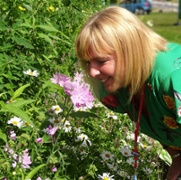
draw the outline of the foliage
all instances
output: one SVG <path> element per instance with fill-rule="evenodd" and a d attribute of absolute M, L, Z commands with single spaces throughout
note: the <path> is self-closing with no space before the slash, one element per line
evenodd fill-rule
<path fill-rule="evenodd" d="M 74 40 L 82 24 L 91 14 L 105 6 L 105 2 L 98 0 L 84 0 L 86 1 L 70 0 L 10 0 L 0 2 L 0 36 L 1 38 L 0 47 L 0 123 L 1 127 L 0 132 L 1 145 L 0 156 L 0 179 L 20 180 L 31 179 L 71 180 L 78 179 L 87 180 L 103 178 L 102 174 L 106 172 L 110 172 L 110 179 L 113 174 L 115 179 L 130 179 L 134 173 L 134 169 L 132 165 L 132 155 L 125 156 L 125 153 L 129 152 L 133 144 L 132 135 L 133 127 L 129 119 L 126 115 L 115 114 L 106 109 L 95 100 L 93 106 L 81 111 L 75 106 L 82 107 L 80 102 L 77 104 L 73 98 L 73 89 L 67 93 L 67 88 L 61 84 L 54 83 L 49 79 L 57 77 L 57 73 L 63 74 L 70 80 L 68 85 L 74 85 L 75 79 L 70 79 L 75 77 L 75 72 L 79 70 L 74 52 Z M 140 147 L 140 160 L 138 172 L 138 176 L 142 179 L 146 176 L 150 179 L 158 179 L 161 169 L 160 164 L 159 153 L 160 145 L 148 137 L 141 135 Z M 82 103 L 87 96 L 80 97 Z M 76 90 L 80 87 L 88 87 L 82 84 L 74 90 Z"/>

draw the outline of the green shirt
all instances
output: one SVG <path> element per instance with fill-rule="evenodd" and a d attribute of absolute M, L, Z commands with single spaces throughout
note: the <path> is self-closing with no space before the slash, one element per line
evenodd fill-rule
<path fill-rule="evenodd" d="M 181 45 L 170 43 L 167 45 L 168 49 L 166 52 L 159 52 L 156 57 L 155 64 L 151 74 L 150 75 L 145 84 L 144 94 L 147 108 L 148 112 L 148 116 L 141 115 L 140 131 L 145 134 L 157 140 L 162 144 L 169 146 L 174 146 L 181 147 Z M 133 106 L 132 102 L 128 103 L 129 93 L 127 88 L 123 88 L 119 89 L 115 94 L 109 94 L 101 85 L 100 94 L 100 99 L 102 103 L 110 109 L 116 112 L 123 113 L 127 113 L 132 120 L 138 116 L 138 109 Z"/>

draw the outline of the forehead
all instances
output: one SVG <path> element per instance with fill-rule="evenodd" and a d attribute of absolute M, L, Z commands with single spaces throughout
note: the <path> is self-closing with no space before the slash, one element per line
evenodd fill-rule
<path fill-rule="evenodd" d="M 85 60 L 89 61 L 94 60 L 98 60 L 103 59 L 109 56 L 114 54 L 114 52 L 109 48 L 105 48 L 105 47 L 97 49 L 98 48 L 95 48 L 89 47 L 88 53 L 87 55 L 87 59 Z"/>

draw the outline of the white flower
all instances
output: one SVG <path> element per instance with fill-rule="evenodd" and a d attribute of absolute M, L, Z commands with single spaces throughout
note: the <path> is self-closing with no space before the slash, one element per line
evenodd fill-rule
<path fill-rule="evenodd" d="M 76 133 L 78 134 L 81 133 L 81 128 L 79 126 L 78 128 L 76 127 L 73 128 L 75 132 Z"/>
<path fill-rule="evenodd" d="M 131 157 L 127 159 L 126 162 L 131 165 L 134 166 L 135 162 L 134 158 Z M 137 161 L 137 163 L 138 163 L 138 162 Z"/>
<path fill-rule="evenodd" d="M 63 128 L 63 129 L 66 133 L 70 132 L 72 128 L 69 121 L 65 121 Z"/>
<path fill-rule="evenodd" d="M 28 75 L 37 77 L 39 74 L 37 71 L 37 70 L 32 71 L 30 68 L 29 70 L 25 71 L 23 71 L 23 73 Z"/>
<path fill-rule="evenodd" d="M 140 143 L 140 146 L 148 151 L 149 151 L 154 147 L 152 146 L 148 146 L 142 143 Z"/>
<path fill-rule="evenodd" d="M 126 138 L 130 140 L 134 140 L 135 138 L 135 134 L 133 133 L 128 132 L 127 137 Z M 137 138 L 138 143 L 139 142 L 141 141 L 141 137 L 139 135 Z"/>
<path fill-rule="evenodd" d="M 102 177 L 101 175 L 98 175 L 98 178 L 101 180 L 115 180 L 113 179 L 114 175 L 110 176 L 109 174 L 111 173 L 103 173 Z"/>
<path fill-rule="evenodd" d="M 88 140 L 88 136 L 82 133 L 83 134 L 80 134 L 77 138 L 78 141 L 81 141 Z"/>
<path fill-rule="evenodd" d="M 7 104 L 12 103 L 17 101 L 11 99 L 6 102 Z"/>
<path fill-rule="evenodd" d="M 118 119 L 117 115 L 114 115 L 116 114 L 112 111 L 110 111 L 107 115 L 108 118 L 113 118 L 111 119 L 117 120 Z"/>
<path fill-rule="evenodd" d="M 126 142 L 123 138 L 122 140 L 119 141 L 124 145 L 122 146 L 128 146 L 127 140 Z"/>
<path fill-rule="evenodd" d="M 82 107 L 78 107 L 74 106 L 74 111 L 77 112 L 87 111 L 89 108 L 85 107 L 87 106 Z"/>
<path fill-rule="evenodd" d="M 94 102 L 94 107 L 96 108 L 103 107 L 103 104 L 99 102 L 95 101 L 97 102 Z"/>
<path fill-rule="evenodd" d="M 132 153 L 131 149 L 129 147 L 125 146 L 123 148 L 122 146 L 120 150 L 122 154 L 122 155 L 126 157 L 133 156 Z"/>
<path fill-rule="evenodd" d="M 147 173 L 148 174 L 152 174 L 153 170 L 149 168 L 143 168 L 143 171 Z"/>
<path fill-rule="evenodd" d="M 49 121 L 51 123 L 55 126 L 62 126 L 62 124 L 63 124 L 65 120 L 59 117 L 60 118 L 56 117 L 52 117 L 54 118 L 50 118 Z"/>
<path fill-rule="evenodd" d="M 105 151 L 100 155 L 104 161 L 111 160 L 113 160 L 113 156 L 114 158 L 113 153 L 112 155 L 109 151 Z"/>
<path fill-rule="evenodd" d="M 117 174 L 122 177 L 127 177 L 128 175 L 129 174 L 125 171 L 118 171 Z"/>
<path fill-rule="evenodd" d="M 15 116 L 9 120 L 8 123 L 9 124 L 14 124 L 12 125 L 19 127 L 20 129 L 23 125 L 23 123 L 22 119 L 19 118 Z"/>
<path fill-rule="evenodd" d="M 60 105 L 55 105 L 54 107 L 53 105 L 51 109 L 54 111 L 55 114 L 58 114 L 64 111 L 58 106 Z"/>
<path fill-rule="evenodd" d="M 107 167 L 112 171 L 117 171 L 118 169 L 117 165 L 116 167 L 115 164 L 106 163 Z"/>
<path fill-rule="evenodd" d="M 88 136 L 82 133 L 83 134 L 81 134 L 77 137 L 77 141 L 81 141 L 82 142 L 81 146 L 85 147 L 89 145 L 90 146 L 93 144 L 91 142 L 88 138 Z"/>

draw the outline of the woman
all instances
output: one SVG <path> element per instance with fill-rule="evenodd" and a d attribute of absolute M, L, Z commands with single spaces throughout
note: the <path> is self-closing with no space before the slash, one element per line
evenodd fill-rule
<path fill-rule="evenodd" d="M 167 177 L 168 180 L 176 180 L 181 173 L 181 85 L 181 46 L 173 43 L 169 43 L 163 38 L 154 32 L 141 22 L 135 15 L 120 7 L 116 7 L 112 6 L 105 9 L 92 16 L 84 26 L 78 36 L 76 43 L 76 52 L 88 81 L 92 86 L 95 94 L 105 106 L 116 112 L 127 113 L 134 122 L 137 118 L 140 111 L 141 114 L 140 120 L 140 131 L 145 134 L 159 141 L 168 152 L 172 158 L 172 164 L 169 169 Z M 140 104 L 143 104 L 141 108 Z"/>

